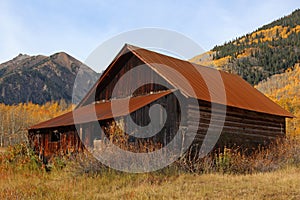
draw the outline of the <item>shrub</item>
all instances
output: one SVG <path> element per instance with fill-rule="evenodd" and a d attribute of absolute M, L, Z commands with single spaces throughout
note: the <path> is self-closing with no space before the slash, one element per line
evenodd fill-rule
<path fill-rule="evenodd" d="M 37 170 L 41 169 L 42 165 L 42 162 L 30 147 L 25 143 L 22 143 L 11 146 L 9 146 L 7 151 L 5 153 L 4 152 L 0 158 L 0 162 L 2 167 L 10 167 L 14 169 L 15 170 L 21 170 L 25 169 L 32 170 Z"/>
<path fill-rule="evenodd" d="M 293 138 L 287 138 L 278 140 L 266 147 L 258 147 L 255 151 L 250 154 L 245 150 L 244 151 L 237 147 L 230 149 L 225 147 L 222 151 L 218 150 L 214 152 L 203 158 L 192 156 L 190 151 L 186 152 L 184 156 L 179 159 L 175 164 L 180 168 L 193 173 L 210 173 L 214 172 L 232 174 L 249 174 L 261 172 L 269 172 L 288 167 L 300 167 L 300 137 L 295 137 Z"/>

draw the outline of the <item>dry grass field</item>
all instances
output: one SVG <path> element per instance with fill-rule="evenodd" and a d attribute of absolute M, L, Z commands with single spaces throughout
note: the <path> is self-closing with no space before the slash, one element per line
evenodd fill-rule
<path fill-rule="evenodd" d="M 157 174 L 114 174 L 114 173 L 95 176 L 82 175 L 78 176 L 73 176 L 65 172 L 42 173 L 20 172 L 9 171 L 1 172 L 0 191 L 0 199 L 285 199 L 300 199 L 300 168 L 288 168 L 283 170 L 267 173 L 260 173 L 249 175 L 238 175 L 206 174 L 198 175 L 186 173 L 168 176 Z"/>
<path fill-rule="evenodd" d="M 56 158 L 50 168 L 42 164 L 30 149 L 24 144 L 9 148 L 4 153 L 0 153 L 0 199 L 285 199 L 300 199 L 300 147 L 299 139 L 282 142 L 269 149 L 261 150 L 251 157 L 228 152 L 221 154 L 214 160 L 203 160 L 204 165 L 194 165 L 188 168 L 186 160 L 178 162 L 160 171 L 150 173 L 134 174 L 120 172 L 107 168 L 102 165 L 97 165 L 87 157 L 77 157 L 71 160 L 64 158 Z"/>

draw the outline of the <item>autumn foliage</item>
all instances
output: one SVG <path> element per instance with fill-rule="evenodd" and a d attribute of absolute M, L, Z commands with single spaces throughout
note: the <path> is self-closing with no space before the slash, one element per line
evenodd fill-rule
<path fill-rule="evenodd" d="M 296 118 L 287 120 L 287 133 L 291 135 L 300 135 L 300 92 L 299 94 L 300 88 L 300 64 L 296 64 L 294 67 L 290 68 L 284 73 L 272 76 L 272 77 L 265 81 L 263 81 L 255 87 L 262 92 L 275 102 L 282 106 L 285 109 L 289 111 L 294 114 Z"/>
<path fill-rule="evenodd" d="M 15 105 L 10 105 L 0 104 L 0 147 L 7 146 L 14 144 L 22 142 L 27 140 L 27 129 L 31 126 L 35 124 L 52 118 L 62 114 L 70 110 L 71 110 L 71 106 L 66 104 L 63 100 L 59 102 L 49 102 L 43 105 L 41 105 L 30 103 L 22 103 Z"/>

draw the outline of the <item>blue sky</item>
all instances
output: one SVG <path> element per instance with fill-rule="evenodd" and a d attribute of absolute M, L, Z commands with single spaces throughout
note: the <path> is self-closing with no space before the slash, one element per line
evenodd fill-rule
<path fill-rule="evenodd" d="M 73 1 L 63 0 L 65 1 L 55 0 L 47 1 L 29 0 L 25 1 L 7 0 L 0 0 L 0 62 L 6 61 L 21 53 L 32 55 L 42 54 L 49 55 L 61 51 L 65 51 L 83 62 L 91 52 L 104 41 L 120 33 L 139 28 L 150 27 L 163 28 L 173 30 L 183 34 L 195 41 L 207 51 L 217 44 L 221 44 L 227 41 L 252 31 L 261 26 L 290 13 L 297 8 L 300 8 L 300 0 L 288 0 L 284 1 L 280 0 L 255 0 L 251 1 L 239 0 L 216 1 L 218 0 L 194 1 L 158 1 L 154 0 L 150 1 L 98 1 L 94 0 L 88 1 L 81 0 Z"/>

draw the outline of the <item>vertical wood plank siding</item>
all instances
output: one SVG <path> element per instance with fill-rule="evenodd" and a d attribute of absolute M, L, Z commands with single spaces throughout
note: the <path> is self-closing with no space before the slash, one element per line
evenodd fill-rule
<path fill-rule="evenodd" d="M 149 111 L 150 107 L 156 104 L 160 105 L 164 108 L 166 112 L 166 116 L 163 116 L 163 112 L 157 113 L 156 113 L 155 117 L 154 115 L 152 120 L 154 120 L 159 123 L 163 122 L 162 118 L 166 117 L 166 120 L 161 131 L 155 134 L 157 135 L 153 136 L 148 139 L 153 140 L 162 144 L 162 145 L 166 145 L 163 143 L 169 143 L 177 132 L 178 131 L 181 118 L 180 117 L 180 112 L 181 112 L 178 101 L 175 95 L 173 94 L 169 94 L 171 95 L 167 95 L 162 98 L 157 100 L 146 106 L 132 113 L 131 114 L 130 116 L 126 116 L 124 119 L 126 125 L 126 120 L 130 117 L 131 117 L 133 121 L 137 124 L 141 126 L 145 126 L 149 124 L 150 122 Z M 153 133 L 153 130 L 149 130 L 148 129 L 149 133 Z M 128 127 L 126 128 L 129 130 L 135 131 Z"/>
<path fill-rule="evenodd" d="M 140 70 L 144 71 L 136 70 L 141 72 L 136 77 L 129 77 L 128 84 L 124 85 L 116 92 L 117 98 L 121 98 L 131 96 L 136 96 L 148 94 L 152 92 L 160 91 L 168 89 L 173 89 L 174 87 L 172 86 L 163 79 L 155 72 L 149 67 L 144 67 Z M 107 75 L 103 81 L 103 84 L 99 85 L 96 90 L 95 101 L 108 100 L 112 97 L 111 96 L 116 84 L 122 76 L 135 67 L 141 66 L 145 64 L 131 53 L 129 53 L 124 55 L 122 60 L 127 58 L 127 61 L 124 63 L 119 62 L 111 73 L 111 74 Z M 164 86 L 156 84 L 148 84 L 142 86 L 141 82 L 145 80 L 151 83 L 157 83 L 158 80 L 164 84 Z M 132 87 L 136 85 L 140 87 L 134 92 Z"/>
<path fill-rule="evenodd" d="M 31 146 L 38 155 L 42 157 L 46 160 L 50 158 L 53 155 L 60 155 L 78 152 L 83 151 L 84 147 L 75 128 L 75 126 L 70 126 L 68 127 L 61 128 L 55 129 L 44 129 L 40 130 L 37 132 L 30 132 L 29 135 L 29 141 Z M 56 132 L 60 135 L 60 139 L 57 141 L 51 141 L 51 135 L 54 133 L 52 132 Z"/>

